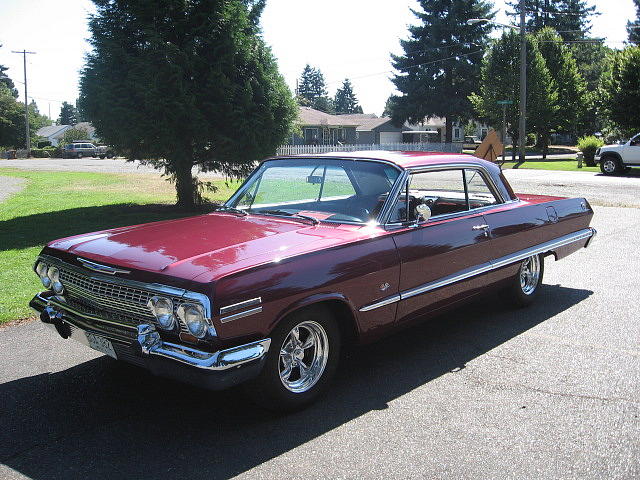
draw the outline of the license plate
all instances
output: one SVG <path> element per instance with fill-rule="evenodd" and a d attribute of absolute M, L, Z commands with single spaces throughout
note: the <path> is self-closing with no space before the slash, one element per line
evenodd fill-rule
<path fill-rule="evenodd" d="M 103 337 L 87 332 L 85 332 L 87 339 L 89 347 L 100 352 L 110 356 L 115 359 L 117 358 L 115 351 L 111 342 L 107 339 Z"/>

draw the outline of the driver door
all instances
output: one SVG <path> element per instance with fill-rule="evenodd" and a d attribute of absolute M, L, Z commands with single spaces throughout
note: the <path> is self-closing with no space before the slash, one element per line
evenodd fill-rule
<path fill-rule="evenodd" d="M 410 175 L 407 188 L 400 198 L 391 222 L 399 222 L 399 226 L 393 237 L 400 257 L 401 267 L 400 290 L 402 298 L 398 306 L 397 321 L 406 321 L 472 295 L 484 287 L 486 280 L 482 275 L 474 275 L 469 278 L 451 282 L 451 280 L 490 262 L 492 255 L 489 245 L 490 230 L 483 213 L 489 205 L 499 203 L 495 196 L 487 197 L 484 203 L 478 203 L 476 197 L 470 199 L 469 193 L 470 179 L 477 176 L 478 172 L 470 169 L 450 169 L 446 170 L 420 172 Z M 416 219 L 416 207 L 419 203 L 426 205 L 431 209 L 431 217 L 426 221 Z"/>

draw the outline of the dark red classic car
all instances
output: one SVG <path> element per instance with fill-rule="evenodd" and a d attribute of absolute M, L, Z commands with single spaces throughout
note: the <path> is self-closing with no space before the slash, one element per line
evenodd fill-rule
<path fill-rule="evenodd" d="M 41 314 L 41 320 L 65 338 L 73 338 L 105 354 L 146 368 L 155 373 L 219 390 L 246 381 L 255 399 L 278 408 L 297 408 L 311 401 L 326 388 L 337 367 L 341 348 L 351 342 L 370 342 L 391 330 L 428 317 L 492 289 L 503 289 L 516 305 L 527 305 L 538 295 L 547 255 L 559 259 L 588 245 L 596 233 L 589 225 L 593 212 L 586 200 L 532 195 L 515 195 L 497 166 L 470 156 L 413 152 L 358 152 L 268 159 L 262 163 L 231 198 L 215 212 L 195 217 L 113 229 L 51 241 L 42 251 L 34 267 L 46 290 L 33 298 L 30 305 Z"/>

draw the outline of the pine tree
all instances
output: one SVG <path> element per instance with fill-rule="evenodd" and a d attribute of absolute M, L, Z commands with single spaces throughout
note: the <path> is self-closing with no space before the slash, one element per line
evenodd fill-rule
<path fill-rule="evenodd" d="M 324 77 L 320 69 L 313 68 L 308 63 L 304 68 L 298 83 L 297 95 L 307 100 L 312 104 L 318 97 L 325 97 L 327 93 Z"/>
<path fill-rule="evenodd" d="M 334 102 L 335 112 L 339 114 L 343 114 L 362 113 L 362 110 L 358 103 L 357 97 L 353 91 L 352 85 L 349 79 L 345 79 L 342 85 L 342 87 L 337 90 L 335 95 Z"/>
<path fill-rule="evenodd" d="M 58 124 L 63 125 L 69 125 L 73 126 L 78 123 L 77 119 L 77 115 L 76 108 L 71 104 L 65 101 L 62 105 L 58 121 Z"/>
<path fill-rule="evenodd" d="M 0 84 L 4 84 L 9 90 L 11 94 L 14 98 L 18 98 L 18 92 L 12 79 L 5 73 L 8 69 L 8 68 L 0 64 Z M 0 43 L 0 49 L 2 46 Z"/>
<path fill-rule="evenodd" d="M 528 29 L 535 32 L 547 27 L 555 29 L 565 41 L 583 40 L 590 30 L 590 17 L 595 14 L 595 6 L 588 6 L 586 0 L 525 0 L 525 9 Z M 513 15 L 520 15 L 520 0 L 507 1 L 507 5 L 514 9 Z"/>
<path fill-rule="evenodd" d="M 94 0 L 98 12 L 90 18 L 91 44 L 93 48 L 81 73 L 79 104 L 94 126 L 99 137 L 132 159 L 139 159 L 163 171 L 176 185 L 178 206 L 191 209 L 202 200 L 202 192 L 206 185 L 193 176 L 192 169 L 195 165 L 202 171 L 216 171 L 236 179 L 250 172 L 256 160 L 273 153 L 287 138 L 297 114 L 295 103 L 270 50 L 260 35 L 258 19 L 264 0 L 157 0 L 131 0 L 124 2 L 109 0 Z"/>
<path fill-rule="evenodd" d="M 506 107 L 507 132 L 516 145 L 520 137 L 519 126 L 519 85 L 517 80 L 519 76 L 519 53 L 520 37 L 518 33 L 511 31 L 505 33 L 491 47 L 483 60 L 479 90 L 469 97 L 478 116 L 492 125 L 502 125 L 502 106 L 496 103 L 500 100 L 512 100 L 512 104 Z M 527 126 L 530 131 L 536 131 L 553 121 L 557 113 L 558 94 L 556 85 L 539 50 L 537 42 L 532 35 L 527 35 Z M 515 161 L 516 149 L 513 149 L 513 161 Z"/>
<path fill-rule="evenodd" d="M 4 83 L 0 81 L 0 145 L 4 147 L 20 147 L 24 146 L 24 106 L 19 104 L 8 86 Z"/>
<path fill-rule="evenodd" d="M 636 9 L 636 21 L 629 21 L 627 24 L 627 29 L 629 42 L 636 45 L 640 45 L 640 0 L 634 0 L 635 5 Z"/>
<path fill-rule="evenodd" d="M 409 39 L 400 42 L 405 54 L 398 56 L 392 54 L 393 66 L 399 72 L 392 80 L 401 95 L 393 99 L 393 120 L 398 125 L 407 120 L 414 123 L 422 122 L 426 117 L 437 116 L 446 117 L 446 141 L 451 143 L 453 122 L 472 115 L 472 107 L 468 97 L 477 88 L 482 57 L 492 26 L 487 23 L 467 24 L 467 20 L 478 18 L 494 18 L 490 3 L 483 0 L 419 0 L 420 10 L 412 11 L 420 23 L 409 27 Z"/>

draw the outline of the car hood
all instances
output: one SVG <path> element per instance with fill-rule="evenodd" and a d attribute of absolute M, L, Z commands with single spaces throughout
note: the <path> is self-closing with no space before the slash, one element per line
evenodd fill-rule
<path fill-rule="evenodd" d="M 187 279 L 199 277 L 197 281 L 211 281 L 217 278 L 252 266 L 281 260 L 288 257 L 349 242 L 380 233 L 377 228 L 349 225 L 327 224 L 314 225 L 291 219 L 255 215 L 239 216 L 222 213 L 213 213 L 207 215 L 119 228 L 70 237 L 51 242 L 48 246 L 80 257 L 121 267 L 161 273 Z"/>

